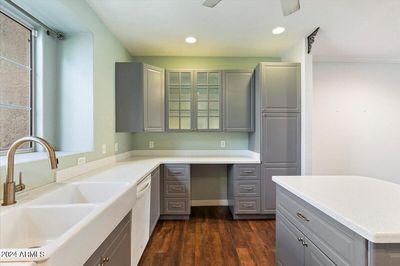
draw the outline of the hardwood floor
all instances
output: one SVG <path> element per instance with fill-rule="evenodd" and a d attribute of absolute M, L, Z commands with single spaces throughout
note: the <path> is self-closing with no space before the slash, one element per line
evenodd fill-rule
<path fill-rule="evenodd" d="M 222 265 L 226 266 L 237 265 L 275 265 L 275 220 L 248 220 L 236 221 L 232 220 L 228 207 L 192 207 L 192 214 L 189 221 L 159 221 L 143 255 L 139 265 L 152 265 L 156 266 L 177 265 Z"/>

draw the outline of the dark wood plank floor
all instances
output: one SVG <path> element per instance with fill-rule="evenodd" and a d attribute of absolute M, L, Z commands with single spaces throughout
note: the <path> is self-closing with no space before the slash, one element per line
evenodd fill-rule
<path fill-rule="evenodd" d="M 228 207 L 192 207 L 192 214 L 189 221 L 159 221 L 143 255 L 139 265 L 183 265 L 187 266 L 194 265 L 225 265 L 229 266 L 240 265 L 275 265 L 275 220 L 248 220 L 236 221 L 232 220 Z"/>

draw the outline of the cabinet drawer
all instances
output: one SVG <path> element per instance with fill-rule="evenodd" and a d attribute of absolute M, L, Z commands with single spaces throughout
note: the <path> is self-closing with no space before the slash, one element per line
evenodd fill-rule
<path fill-rule="evenodd" d="M 251 164 L 249 165 L 235 165 L 235 170 L 236 174 L 235 175 L 235 179 L 255 179 L 259 180 L 260 178 L 260 165 L 258 164 Z"/>
<path fill-rule="evenodd" d="M 169 215 L 173 215 L 190 214 L 190 200 L 187 198 L 165 198 L 164 201 L 164 214 Z"/>
<path fill-rule="evenodd" d="M 167 180 L 172 180 L 172 181 L 176 180 L 189 179 L 190 177 L 190 165 L 170 164 L 166 165 L 164 165 L 164 179 Z"/>
<path fill-rule="evenodd" d="M 245 180 L 243 181 L 234 181 L 235 191 L 235 196 L 260 196 L 260 181 L 258 180 Z"/>
<path fill-rule="evenodd" d="M 337 265 L 356 265 L 358 261 L 362 260 L 365 249 L 365 242 L 362 237 L 342 225 L 328 216 L 302 200 L 296 196 L 278 187 L 277 192 L 277 209 L 289 220 L 297 227 L 319 248 Z"/>
<path fill-rule="evenodd" d="M 165 182 L 164 180 L 164 197 L 189 197 L 190 195 L 190 181 L 170 181 L 166 180 Z"/>
<path fill-rule="evenodd" d="M 234 206 L 235 204 L 234 210 L 235 208 L 235 214 L 256 214 L 260 213 L 260 198 L 258 197 L 237 197 L 236 196 Z"/>

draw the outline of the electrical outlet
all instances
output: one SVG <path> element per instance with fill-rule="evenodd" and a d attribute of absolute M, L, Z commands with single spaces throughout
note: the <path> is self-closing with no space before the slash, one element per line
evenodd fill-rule
<path fill-rule="evenodd" d="M 154 148 L 154 141 L 149 141 L 149 148 L 152 149 Z"/>
<path fill-rule="evenodd" d="M 107 152 L 107 148 L 106 144 L 102 144 L 102 154 L 106 154 Z"/>
<path fill-rule="evenodd" d="M 119 151 L 119 143 L 118 142 L 114 144 L 114 151 L 117 152 Z"/>
<path fill-rule="evenodd" d="M 86 162 L 86 157 L 79 157 L 77 160 L 77 164 L 79 165 L 87 163 Z"/>
<path fill-rule="evenodd" d="M 225 148 L 226 146 L 225 140 L 221 140 L 220 142 L 220 146 L 221 148 Z"/>

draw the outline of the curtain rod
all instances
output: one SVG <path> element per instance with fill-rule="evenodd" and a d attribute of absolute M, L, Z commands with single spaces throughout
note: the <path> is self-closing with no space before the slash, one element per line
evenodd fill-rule
<path fill-rule="evenodd" d="M 46 29 L 46 31 L 47 35 L 51 36 L 55 36 L 58 40 L 63 40 L 64 38 L 64 33 L 60 32 L 49 27 L 45 24 L 39 20 L 22 8 L 10 0 L 5 0 L 5 2 L 6 2 L 14 8 L 16 9 L 24 15 L 34 21 L 45 29 Z"/>

